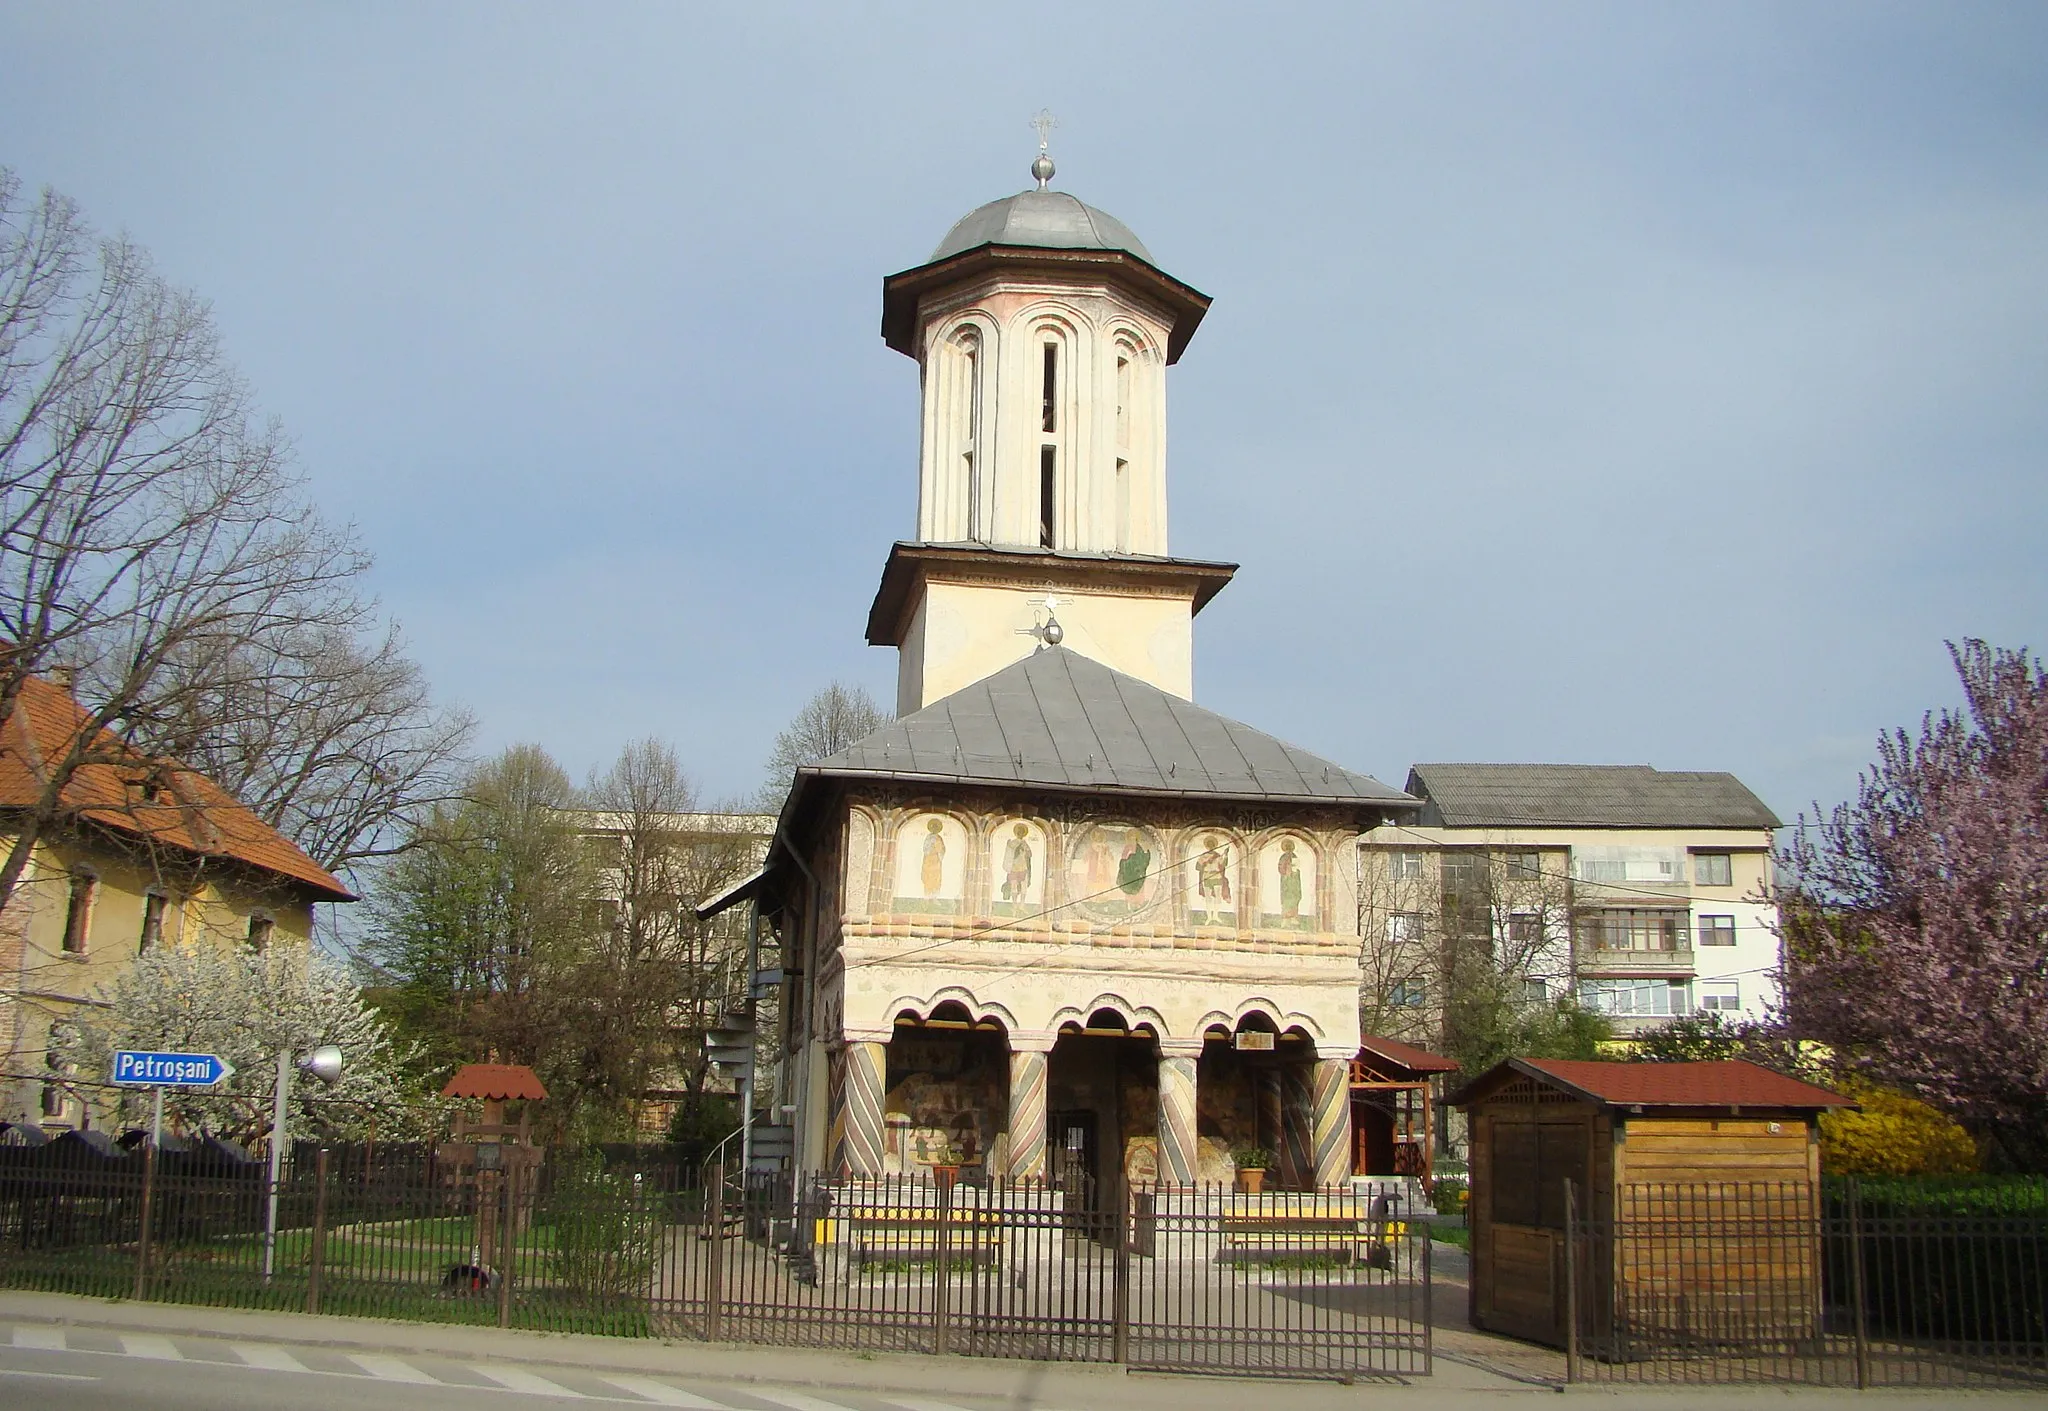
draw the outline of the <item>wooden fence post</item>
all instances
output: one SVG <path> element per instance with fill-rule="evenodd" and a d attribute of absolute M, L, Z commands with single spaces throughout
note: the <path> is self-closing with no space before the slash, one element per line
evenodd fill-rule
<path fill-rule="evenodd" d="M 140 1203 L 137 1262 L 133 1297 L 139 1301 L 146 1297 L 151 1256 L 154 1188 L 158 1153 L 155 1141 L 146 1143 Z"/>
<path fill-rule="evenodd" d="M 1580 1311 L 1578 1293 L 1578 1256 L 1579 1228 L 1575 1184 L 1568 1176 L 1564 1179 L 1565 1213 L 1565 1290 L 1567 1383 L 1576 1383 L 1582 1380 L 1582 1370 L 1580 1339 Z"/>
<path fill-rule="evenodd" d="M 704 1195 L 704 1217 L 706 1225 L 707 1262 L 705 1278 L 705 1337 L 707 1341 L 718 1342 L 722 1330 L 724 1214 L 724 1167 L 721 1163 L 707 1168 Z"/>
<path fill-rule="evenodd" d="M 330 1152 L 323 1146 L 316 1153 L 316 1190 L 310 1243 L 307 1294 L 307 1313 L 316 1314 L 320 1311 L 326 1230 L 327 1198 Z"/>

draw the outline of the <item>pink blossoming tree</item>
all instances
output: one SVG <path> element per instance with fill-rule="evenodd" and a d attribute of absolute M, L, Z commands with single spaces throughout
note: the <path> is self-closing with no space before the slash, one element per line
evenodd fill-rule
<path fill-rule="evenodd" d="M 2006 1165 L 2048 1171 L 2048 674 L 2027 654 L 1968 640 L 1949 647 L 1965 694 L 1965 710 L 1928 715 L 1915 736 L 1902 729 L 1881 737 L 1877 762 L 1860 778 L 1858 798 L 1819 821 L 1802 820 L 1781 859 L 1787 1029 L 1830 1046 L 1837 1061 L 1877 1083 L 1913 1092 L 1962 1120 Z"/>

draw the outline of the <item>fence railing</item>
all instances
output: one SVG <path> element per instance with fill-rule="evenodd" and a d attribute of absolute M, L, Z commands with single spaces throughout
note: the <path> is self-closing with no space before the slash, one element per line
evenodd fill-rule
<path fill-rule="evenodd" d="M 1429 1372 L 1429 1227 L 1403 1219 L 1393 1192 L 1345 1189 L 1241 1195 L 1229 1189 L 968 1184 L 906 1175 L 842 1181 L 684 1174 L 608 1164 L 595 1153 L 485 1172 L 414 1159 L 301 1149 L 284 1167 L 272 1273 L 263 1273 L 265 1178 L 256 1162 L 193 1171 L 168 1158 L 0 1160 L 0 1287 L 602 1333 L 1131 1364 L 1135 1367 L 1340 1378 Z"/>
<path fill-rule="evenodd" d="M 2038 1185 L 1933 1187 L 1888 1183 L 1869 1188 L 1852 1179 L 1825 1183 L 1710 1183 L 1624 1187 L 1618 1209 L 1590 1214 L 1576 1191 L 1567 1232 L 1568 1374 L 1572 1380 L 1659 1382 L 1792 1382 L 1847 1386 L 2048 1386 L 2048 1192 Z"/>

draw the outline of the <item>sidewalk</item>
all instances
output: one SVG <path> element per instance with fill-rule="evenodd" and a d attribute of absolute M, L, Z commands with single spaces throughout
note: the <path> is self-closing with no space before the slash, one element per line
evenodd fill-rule
<path fill-rule="evenodd" d="M 1241 1408 L 1251 1399 L 1267 1411 L 1354 1411 L 1367 1387 L 1420 1408 L 1550 1396 L 1554 1390 L 1440 1357 L 1434 1377 L 1346 1386 L 1328 1383 L 1132 1373 L 1115 1366 L 884 1353 L 860 1354 L 775 1346 L 675 1342 L 101 1299 L 59 1294 L 0 1290 L 0 1321 L 315 1347 L 671 1375 L 727 1382 L 917 1396 L 981 1399 L 1024 1411 L 1084 1411 L 1111 1406 L 1139 1411 L 1196 1411 L 1200 1408 Z"/>

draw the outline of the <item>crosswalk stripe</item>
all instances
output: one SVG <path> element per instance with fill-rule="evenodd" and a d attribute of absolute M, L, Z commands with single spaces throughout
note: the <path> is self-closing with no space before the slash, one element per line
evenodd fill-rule
<path fill-rule="evenodd" d="M 572 1398 L 581 1398 L 583 1394 L 522 1369 L 514 1367 L 496 1367 L 484 1365 L 472 1365 L 469 1369 L 512 1391 Z"/>
<path fill-rule="evenodd" d="M 349 1359 L 371 1376 L 383 1380 L 423 1385 L 438 1384 L 438 1379 L 396 1358 L 376 1355 L 358 1355 L 350 1354 Z"/>
<path fill-rule="evenodd" d="M 774 1392 L 750 1387 L 743 1389 L 746 1395 L 776 1403 L 789 1408 L 793 1411 L 854 1411 L 841 1403 L 828 1401 L 791 1391 Z"/>
<path fill-rule="evenodd" d="M 311 1370 L 284 1348 L 265 1344 L 245 1344 L 237 1343 L 230 1346 L 240 1361 L 253 1368 L 305 1373 Z"/>
<path fill-rule="evenodd" d="M 65 1330 L 61 1328 L 16 1326 L 12 1335 L 12 1345 L 18 1348 L 63 1351 L 67 1347 Z"/>
<path fill-rule="evenodd" d="M 157 1360 L 183 1360 L 183 1355 L 169 1339 L 159 1336 L 123 1334 L 119 1337 L 125 1354 L 133 1357 Z"/>
<path fill-rule="evenodd" d="M 928 1400 L 895 1398 L 889 1400 L 888 1404 L 901 1408 L 905 1411 L 964 1411 L 953 1404 Z"/>
<path fill-rule="evenodd" d="M 606 1376 L 601 1379 L 608 1384 L 661 1405 L 690 1408 L 700 1411 L 733 1411 L 728 1406 L 648 1378 L 635 1376 Z"/>

